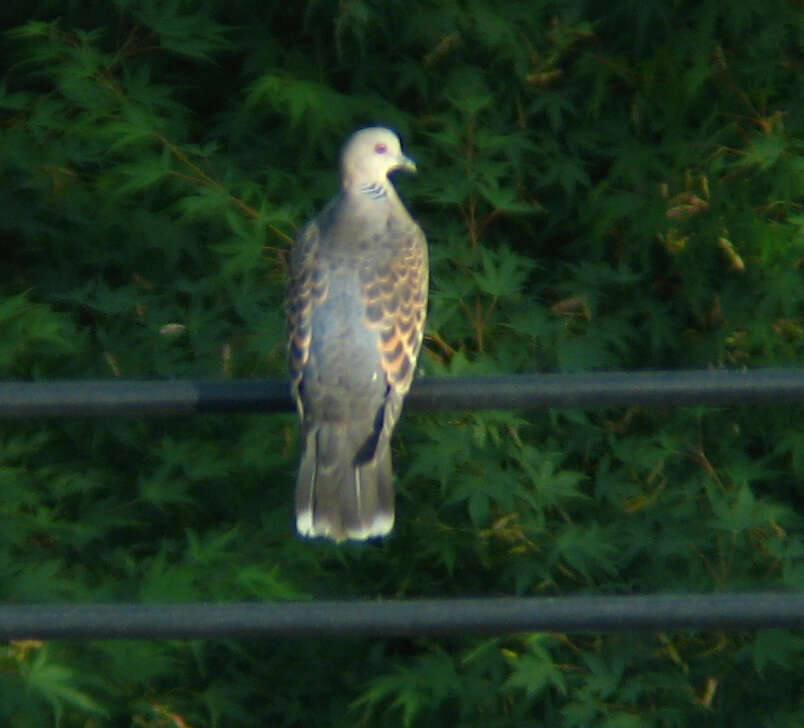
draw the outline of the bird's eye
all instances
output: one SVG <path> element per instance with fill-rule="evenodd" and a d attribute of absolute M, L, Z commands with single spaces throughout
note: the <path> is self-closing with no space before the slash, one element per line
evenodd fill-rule
<path fill-rule="evenodd" d="M 374 148 L 375 152 L 379 154 L 383 154 L 387 152 L 387 147 L 386 145 L 382 143 L 377 143 Z"/>

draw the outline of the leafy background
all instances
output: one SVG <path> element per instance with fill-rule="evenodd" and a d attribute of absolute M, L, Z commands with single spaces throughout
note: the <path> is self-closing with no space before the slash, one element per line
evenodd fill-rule
<path fill-rule="evenodd" d="M 54 0 L 4 5 L 0 115 L 0 376 L 6 379 L 284 377 L 282 301 L 288 246 L 296 230 L 336 189 L 336 150 L 351 129 L 378 121 L 398 128 L 422 173 L 397 183 L 431 240 L 433 285 L 422 371 L 434 375 L 623 369 L 797 366 L 804 352 L 804 100 L 802 4 L 793 0 L 691 1 L 309 0 L 304 2 L 151 0 L 86 2 Z M 339 545 L 301 541 L 292 530 L 292 486 L 298 446 L 294 416 L 257 416 L 4 422 L 0 426 L 0 584 L 3 602 L 233 600 L 804 589 L 801 482 L 804 475 L 804 426 L 799 407 L 405 414 L 395 441 L 399 525 L 385 543 Z M 520 634 L 502 638 L 164 642 L 10 643 L 0 650 L 0 723 L 21 727 L 394 726 L 800 726 L 804 720 L 804 639 L 785 631 L 617 635 Z"/>

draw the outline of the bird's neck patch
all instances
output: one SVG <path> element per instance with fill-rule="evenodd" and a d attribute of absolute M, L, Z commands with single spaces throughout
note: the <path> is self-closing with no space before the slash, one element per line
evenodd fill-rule
<path fill-rule="evenodd" d="M 379 199 L 387 196 L 387 190 L 385 186 L 380 183 L 373 182 L 371 183 L 360 183 L 359 188 L 361 193 L 366 196 L 373 199 Z"/>

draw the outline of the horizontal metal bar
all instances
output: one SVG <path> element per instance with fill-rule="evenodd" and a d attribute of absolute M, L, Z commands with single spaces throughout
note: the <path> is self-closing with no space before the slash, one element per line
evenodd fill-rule
<path fill-rule="evenodd" d="M 518 632 L 607 632 L 645 630 L 717 630 L 741 628 L 804 627 L 804 594 L 750 594 L 725 594 L 600 596 L 348 602 L 131 605 L 32 605 L 0 607 L 0 639 L 86 640 L 90 639 L 194 639 L 279 637 L 385 636 L 464 633 L 508 634 Z"/>
<path fill-rule="evenodd" d="M 747 371 L 610 372 L 606 373 L 525 375 L 461 378 L 422 378 L 414 382 L 407 406 L 422 410 L 469 409 L 589 408 L 632 405 L 663 406 L 756 403 L 787 403 L 804 401 L 804 369 Z M 0 384 L 0 417 L 42 417 L 178 415 L 211 413 L 284 412 L 293 410 L 287 381 L 281 380 L 195 380 L 139 381 L 103 380 L 99 381 L 33 382 L 10 382 Z"/>
<path fill-rule="evenodd" d="M 220 413 L 274 412 L 291 411 L 292 405 L 288 383 L 283 380 L 175 380 L 145 381 L 106 380 L 78 381 L 56 382 L 12 382 L 0 384 L 0 417 L 45 417 L 177 415 Z"/>

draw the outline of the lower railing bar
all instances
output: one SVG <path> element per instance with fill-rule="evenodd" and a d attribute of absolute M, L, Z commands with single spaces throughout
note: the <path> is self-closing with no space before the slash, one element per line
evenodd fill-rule
<path fill-rule="evenodd" d="M 0 607 L 0 639 L 78 640 L 95 639 L 209 639 L 234 638 L 432 635 L 456 633 L 507 634 L 521 632 L 605 632 L 644 630 L 719 630 L 741 628 L 804 627 L 804 594 L 753 593 L 731 594 L 640 595 L 389 601 L 349 601 L 216 604 L 25 605 Z"/>
<path fill-rule="evenodd" d="M 605 372 L 578 374 L 551 374 L 448 378 L 422 378 L 415 381 L 406 406 L 417 409 L 476 409 L 581 408 L 634 405 L 661 406 L 804 402 L 804 369 L 746 371 L 707 370 L 703 371 Z M 282 412 L 293 410 L 287 381 L 281 380 L 181 380 L 139 381 L 108 380 L 79 381 L 57 382 L 9 382 L 0 384 L 0 417 L 45 417 L 177 415 L 212 413 Z"/>

